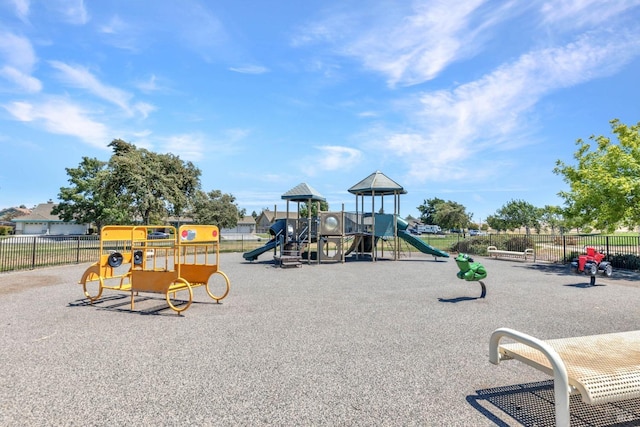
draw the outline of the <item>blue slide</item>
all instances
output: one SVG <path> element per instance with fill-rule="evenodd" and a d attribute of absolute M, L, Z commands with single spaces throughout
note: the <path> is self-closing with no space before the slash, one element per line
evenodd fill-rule
<path fill-rule="evenodd" d="M 260 255 L 272 249 L 276 248 L 279 234 L 280 234 L 285 230 L 286 224 L 286 219 L 279 219 L 270 226 L 269 232 L 272 237 L 272 239 L 263 246 L 247 252 L 243 254 L 244 259 L 248 261 L 255 261 L 258 257 Z"/>
<path fill-rule="evenodd" d="M 247 252 L 243 254 L 244 259 L 248 261 L 255 261 L 258 257 L 260 255 L 270 250 L 274 249 L 277 245 L 276 239 L 272 239 L 263 246 Z"/>

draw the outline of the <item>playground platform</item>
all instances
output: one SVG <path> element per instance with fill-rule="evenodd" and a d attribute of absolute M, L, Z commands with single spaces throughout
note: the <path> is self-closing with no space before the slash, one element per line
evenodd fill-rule
<path fill-rule="evenodd" d="M 546 339 L 639 330 L 640 274 L 618 271 L 611 278 L 597 277 L 596 286 L 590 286 L 588 277 L 570 274 L 568 266 L 477 258 L 487 269 L 487 297 L 479 300 L 478 284 L 457 279 L 457 263 L 416 252 L 398 261 L 354 262 L 306 266 L 294 269 L 275 268 L 272 261 L 248 263 L 237 253 L 219 255 L 226 274 L 232 279 L 230 294 L 218 304 L 203 293 L 196 293 L 191 307 L 182 317 L 169 308 L 161 295 L 140 295 L 132 312 L 127 294 L 114 293 L 90 305 L 76 283 L 88 264 L 0 274 L 0 356 L 5 366 L 0 377 L 0 426 L 44 425 L 283 425 L 550 426 L 554 423 L 553 386 L 548 375 L 518 362 L 496 367 L 489 362 L 489 337 L 496 328 L 509 327 Z M 587 405 L 571 398 L 573 425 L 640 425 L 640 415 L 632 405 Z"/>

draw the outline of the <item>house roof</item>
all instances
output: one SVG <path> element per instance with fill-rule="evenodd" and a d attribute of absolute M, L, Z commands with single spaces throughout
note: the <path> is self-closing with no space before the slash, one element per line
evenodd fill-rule
<path fill-rule="evenodd" d="M 250 216 L 245 216 L 241 219 L 238 220 L 238 224 L 255 224 L 256 222 L 252 215 L 248 215 Z"/>
<path fill-rule="evenodd" d="M 45 203 L 39 204 L 32 210 L 30 214 L 22 216 L 12 219 L 12 221 L 17 222 L 64 222 L 59 216 L 51 214 L 52 209 L 58 205 L 52 202 Z"/>
<path fill-rule="evenodd" d="M 363 195 L 368 195 L 407 194 L 406 190 L 400 185 L 388 177 L 380 171 L 376 171 L 347 190 L 352 194 Z"/>
<path fill-rule="evenodd" d="M 268 222 L 272 222 L 276 219 L 282 219 L 287 218 L 287 212 L 285 211 L 278 211 L 276 212 L 268 210 L 264 210 L 260 215 L 258 219 L 262 216 L 266 218 Z M 289 219 L 298 219 L 298 212 L 291 212 L 290 210 L 289 215 Z"/>
<path fill-rule="evenodd" d="M 282 199 L 294 201 L 298 202 L 317 201 L 327 201 L 319 192 L 309 185 L 305 183 L 302 183 L 282 195 Z"/>

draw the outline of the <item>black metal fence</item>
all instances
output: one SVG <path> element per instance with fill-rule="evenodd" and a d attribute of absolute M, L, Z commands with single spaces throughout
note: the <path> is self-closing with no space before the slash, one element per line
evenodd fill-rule
<path fill-rule="evenodd" d="M 424 241 L 442 250 L 487 256 L 487 246 L 495 246 L 501 250 L 520 251 L 529 248 L 535 249 L 537 261 L 563 264 L 569 262 L 583 252 L 586 246 L 592 246 L 606 253 L 608 261 L 612 263 L 614 268 L 633 270 L 640 270 L 640 236 L 560 235 L 549 235 L 494 234 L 485 236 L 462 237 L 430 238 L 424 235 Z M 0 239 L 0 272 L 17 270 L 34 269 L 40 267 L 97 261 L 99 257 L 99 236 L 12 236 Z M 244 252 L 264 245 L 268 239 L 257 240 L 240 238 L 235 240 L 221 240 L 220 247 L 221 252 Z"/>
<path fill-rule="evenodd" d="M 570 262 L 585 251 L 585 247 L 590 246 L 606 254 L 606 259 L 611 262 L 614 268 L 633 270 L 640 270 L 640 236 L 618 235 L 536 235 L 493 234 L 486 236 L 477 236 L 465 238 L 461 237 L 457 243 L 452 246 L 451 251 L 462 252 L 479 255 L 488 255 L 487 246 L 495 246 L 500 250 L 516 251 L 521 252 L 528 248 L 534 249 L 537 261 L 566 264 Z"/>
<path fill-rule="evenodd" d="M 0 239 L 0 272 L 31 269 L 49 266 L 89 262 L 96 262 L 99 258 L 99 235 L 82 235 L 66 236 L 40 235 L 38 236 L 12 236 Z M 244 252 L 262 246 L 268 239 L 259 240 L 239 238 L 227 241 L 221 241 L 220 250 L 227 252 Z"/>

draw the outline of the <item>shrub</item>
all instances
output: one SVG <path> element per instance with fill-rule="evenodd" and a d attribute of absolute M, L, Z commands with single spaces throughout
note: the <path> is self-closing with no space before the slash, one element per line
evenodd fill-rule
<path fill-rule="evenodd" d="M 490 243 L 489 237 L 480 236 L 472 238 L 466 239 L 457 242 L 451 246 L 450 251 L 454 252 L 471 254 L 480 255 L 487 255 L 487 247 Z"/>
<path fill-rule="evenodd" d="M 523 236 L 515 236 L 517 237 L 512 237 L 508 239 L 504 242 L 504 248 L 498 248 L 501 249 L 507 250 L 509 251 L 524 252 L 525 249 L 531 248 L 535 248 L 535 244 L 529 237 Z"/>
<path fill-rule="evenodd" d="M 632 270 L 640 270 L 640 259 L 637 255 L 629 254 L 615 254 L 611 256 L 610 255 L 609 260 L 614 268 L 618 268 Z"/>

